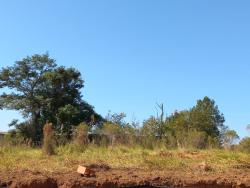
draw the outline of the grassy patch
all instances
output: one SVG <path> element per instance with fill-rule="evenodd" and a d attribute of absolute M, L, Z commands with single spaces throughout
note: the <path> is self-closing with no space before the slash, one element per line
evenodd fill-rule
<path fill-rule="evenodd" d="M 121 146 L 106 148 L 107 147 L 88 146 L 90 147 L 77 148 L 73 145 L 67 145 L 56 148 L 56 155 L 48 156 L 43 154 L 41 149 L 36 149 L 25 147 L 0 147 L 0 170 L 5 171 L 5 170 L 28 169 L 34 171 L 42 171 L 51 172 L 59 170 L 64 172 L 69 171 L 74 171 L 79 163 L 84 165 L 95 164 L 105 164 L 115 168 L 122 168 L 163 169 L 187 169 L 192 168 L 198 164 L 204 162 L 212 166 L 215 171 L 227 170 L 234 165 L 250 164 L 250 155 L 236 152 L 220 150 L 200 150 L 196 151 L 170 150 L 163 149 L 155 150 L 148 150 L 138 147 L 129 147 Z"/>

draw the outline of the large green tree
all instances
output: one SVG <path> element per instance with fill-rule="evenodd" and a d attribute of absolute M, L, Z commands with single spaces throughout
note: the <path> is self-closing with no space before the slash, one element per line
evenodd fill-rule
<path fill-rule="evenodd" d="M 0 107 L 2 108 L 20 111 L 26 121 L 18 124 L 17 121 L 13 121 L 11 125 L 14 125 L 28 137 L 35 141 L 40 141 L 42 134 L 42 128 L 47 120 L 53 123 L 58 134 L 65 132 L 68 136 L 72 131 L 73 125 L 77 125 L 81 122 L 93 123 L 93 120 L 98 121 L 102 119 L 99 115 L 95 113 L 92 106 L 82 100 L 81 91 L 84 85 L 84 81 L 82 80 L 80 72 L 72 68 L 58 67 L 54 59 L 50 58 L 48 54 L 41 55 L 34 55 L 15 62 L 14 66 L 2 68 L 0 72 L 0 88 L 3 91 L 0 96 Z"/>
<path fill-rule="evenodd" d="M 168 125 L 171 130 L 173 133 L 176 140 L 176 143 L 178 147 L 183 147 L 181 148 L 187 147 L 187 143 L 189 134 L 190 124 L 190 112 L 188 111 L 183 111 L 177 112 L 177 111 L 171 115 L 168 119 Z"/>
<path fill-rule="evenodd" d="M 225 118 L 224 120 L 224 115 L 219 111 L 218 107 L 215 103 L 215 101 L 206 96 L 202 100 L 198 100 L 196 106 L 193 107 L 190 112 L 190 125 L 191 129 L 193 129 L 197 131 L 205 132 L 209 137 L 214 138 L 220 138 L 220 131 L 224 126 Z"/>

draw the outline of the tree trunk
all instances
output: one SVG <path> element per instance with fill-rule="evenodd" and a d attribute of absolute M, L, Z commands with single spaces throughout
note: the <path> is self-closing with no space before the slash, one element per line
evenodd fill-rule
<path fill-rule="evenodd" d="M 41 137 L 42 127 L 39 125 L 40 111 L 38 110 L 34 111 L 32 113 L 31 131 L 31 137 L 33 141 L 38 142 L 36 141 L 41 141 Z"/>

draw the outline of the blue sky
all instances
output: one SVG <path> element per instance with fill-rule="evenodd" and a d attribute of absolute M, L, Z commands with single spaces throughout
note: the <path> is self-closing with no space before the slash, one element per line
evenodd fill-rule
<path fill-rule="evenodd" d="M 81 0 L 52 0 L 35 1 L 21 0 L 0 1 L 0 67 L 8 66 L 28 55 L 47 52 L 55 59 L 59 65 L 72 66 L 80 70 L 85 81 L 83 96 L 90 104 L 94 105 L 97 112 L 104 115 L 110 110 L 114 112 L 126 112 L 129 121 L 135 117 L 141 121 L 155 114 L 155 104 L 163 102 L 169 115 L 172 111 L 191 108 L 197 100 L 207 95 L 215 100 L 221 112 L 225 114 L 226 124 L 237 131 L 241 137 L 248 135 L 245 126 L 250 123 L 250 34 L 250 2 L 246 0 L 237 1 L 223 0 L 188 0 L 167 0 L 139 0 L 101 1 L 91 0 L 87 1 Z M 6 130 L 11 119 L 20 117 L 17 112 L 7 111 L 0 111 L 0 130 Z"/>

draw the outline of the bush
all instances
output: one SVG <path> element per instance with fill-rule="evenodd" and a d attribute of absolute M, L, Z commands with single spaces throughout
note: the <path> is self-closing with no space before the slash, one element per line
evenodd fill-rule
<path fill-rule="evenodd" d="M 25 145 L 25 139 L 20 133 L 15 130 L 12 130 L 10 131 L 5 135 L 3 140 L 0 142 L 4 145 L 8 145 L 15 146 Z"/>
<path fill-rule="evenodd" d="M 208 141 L 207 140 L 208 138 L 206 133 L 205 132 L 193 131 L 194 132 L 190 132 L 188 138 L 188 143 L 189 147 L 200 149 L 205 149 L 207 146 Z"/>
<path fill-rule="evenodd" d="M 106 136 L 107 136 L 109 144 L 110 145 L 112 146 L 118 143 L 119 138 L 122 134 L 121 135 L 122 131 L 121 126 L 119 124 L 111 122 L 105 122 L 102 127 L 102 128 L 98 131 L 102 134 Z"/>
<path fill-rule="evenodd" d="M 238 146 L 239 151 L 243 152 L 250 153 L 250 137 L 246 137 L 242 139 Z"/>
<path fill-rule="evenodd" d="M 53 155 L 55 152 L 55 141 L 54 136 L 53 127 L 52 123 L 46 123 L 43 128 L 43 152 L 47 155 Z"/>
<path fill-rule="evenodd" d="M 142 135 L 140 138 L 140 142 L 141 146 L 145 149 L 154 149 L 154 148 L 156 144 L 156 138 L 153 136 L 148 136 Z"/>
<path fill-rule="evenodd" d="M 88 139 L 88 135 L 89 127 L 87 124 L 83 123 L 82 123 L 76 127 L 74 138 L 74 144 L 76 144 L 78 146 L 84 146 L 88 144 L 89 143 Z"/>
<path fill-rule="evenodd" d="M 170 149 L 176 148 L 177 147 L 177 143 L 176 139 L 173 134 L 168 133 L 164 138 L 163 136 L 163 140 L 164 142 L 166 147 Z"/>
<path fill-rule="evenodd" d="M 207 147 L 210 149 L 216 149 L 214 148 L 219 149 L 221 146 L 220 139 L 215 137 L 208 136 L 208 141 L 207 145 L 208 143 Z"/>
<path fill-rule="evenodd" d="M 56 145 L 60 146 L 68 144 L 70 141 L 70 140 L 67 135 L 68 134 L 62 133 L 60 134 L 55 135 Z"/>

